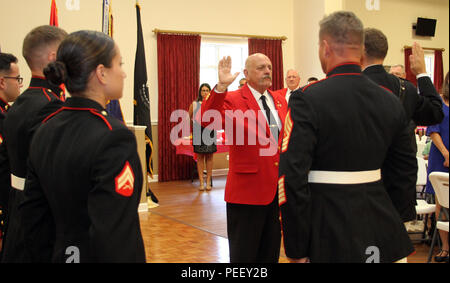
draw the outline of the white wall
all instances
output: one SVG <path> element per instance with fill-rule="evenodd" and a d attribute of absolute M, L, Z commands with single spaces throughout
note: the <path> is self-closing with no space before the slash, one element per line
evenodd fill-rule
<path fill-rule="evenodd" d="M 344 0 L 344 8 L 355 12 L 361 19 L 366 27 L 370 27 L 380 29 L 387 36 L 389 43 L 389 51 L 385 61 L 386 65 L 404 64 L 404 55 L 403 48 L 406 44 L 410 46 L 416 41 L 424 47 L 439 48 L 446 48 L 443 54 L 444 74 L 449 70 L 449 0 L 380 0 L 380 10 L 374 10 L 370 11 L 366 9 L 365 0 Z M 411 25 L 417 21 L 417 17 L 432 18 L 437 19 L 437 24 L 435 37 L 419 37 L 415 36 Z"/>
<path fill-rule="evenodd" d="M 284 49 L 284 60 L 286 68 L 292 66 L 293 46 L 292 4 L 294 0 L 229 0 L 225 1 L 217 0 L 169 0 L 165 1 L 151 0 L 140 0 L 142 21 L 146 51 L 148 76 L 151 99 L 151 111 L 152 121 L 157 122 L 158 87 L 157 66 L 157 46 L 156 37 L 152 30 L 156 29 L 228 33 L 279 36 L 287 36 L 288 40 L 283 43 Z M 25 85 L 29 83 L 30 75 L 28 69 L 21 55 L 21 49 L 23 38 L 33 28 L 39 25 L 48 24 L 50 11 L 50 0 L 0 0 L 0 43 L 3 52 L 9 52 L 19 56 L 21 72 L 25 79 Z M 112 0 L 114 21 L 114 38 L 120 47 L 125 63 L 124 67 L 128 77 L 125 83 L 125 92 L 121 102 L 125 119 L 132 123 L 133 115 L 133 83 L 134 61 L 136 46 L 136 23 L 135 0 Z M 67 0 L 56 0 L 59 13 L 59 22 L 61 27 L 70 32 L 82 29 L 88 29 L 101 30 L 102 14 L 102 0 L 80 0 L 81 11 L 67 11 L 65 4 Z"/>

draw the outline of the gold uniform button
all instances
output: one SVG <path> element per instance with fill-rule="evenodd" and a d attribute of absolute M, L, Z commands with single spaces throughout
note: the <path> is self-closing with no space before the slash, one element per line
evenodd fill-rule
<path fill-rule="evenodd" d="M 51 89 L 47 89 L 48 92 L 52 93 L 52 90 Z"/>
<path fill-rule="evenodd" d="M 105 116 L 107 116 L 108 115 L 106 111 L 102 111 L 101 114 Z"/>
<path fill-rule="evenodd" d="M 277 162 L 275 162 L 275 166 L 277 166 L 278 168 L 279 164 L 278 162 Z"/>

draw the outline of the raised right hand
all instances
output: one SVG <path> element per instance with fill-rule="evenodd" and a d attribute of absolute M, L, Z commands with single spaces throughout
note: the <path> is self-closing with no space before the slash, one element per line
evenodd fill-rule
<path fill-rule="evenodd" d="M 219 81 L 217 87 L 216 86 L 217 91 L 221 92 L 225 92 L 227 89 L 229 85 L 231 85 L 240 73 L 240 72 L 234 73 L 236 74 L 231 74 L 232 62 L 231 56 L 227 56 L 220 60 L 218 68 Z"/>
<path fill-rule="evenodd" d="M 426 73 L 426 68 L 424 52 L 422 48 L 418 43 L 414 42 L 413 46 L 412 47 L 412 55 L 410 55 L 410 66 L 412 73 L 416 76 L 423 73 Z"/>

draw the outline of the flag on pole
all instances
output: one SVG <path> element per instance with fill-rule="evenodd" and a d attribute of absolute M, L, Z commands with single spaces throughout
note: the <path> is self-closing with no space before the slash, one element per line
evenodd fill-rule
<path fill-rule="evenodd" d="M 135 61 L 134 84 L 134 125 L 142 126 L 146 126 L 145 134 L 146 136 L 146 150 L 147 172 L 150 177 L 153 178 L 153 165 L 152 161 L 153 145 L 151 122 L 149 93 L 147 83 L 147 73 L 144 42 L 141 20 L 140 7 L 138 3 L 136 3 L 137 25 L 137 44 Z M 153 202 L 158 203 L 158 200 L 148 186 L 147 196 L 151 198 Z"/>
<path fill-rule="evenodd" d="M 56 26 L 57 27 L 59 26 L 58 21 L 58 11 L 56 5 L 55 0 L 52 0 L 51 5 L 50 22 L 49 24 L 52 26 Z"/>
<path fill-rule="evenodd" d="M 102 31 L 106 34 L 110 36 L 112 39 L 113 35 L 113 20 L 111 0 L 103 0 L 103 16 Z M 106 109 L 109 115 L 110 115 L 118 119 L 123 122 L 124 122 L 123 114 L 121 109 L 120 102 L 117 100 L 112 100 L 107 104 Z"/>
<path fill-rule="evenodd" d="M 153 171 L 151 159 L 153 148 L 152 133 L 150 117 L 150 108 L 149 93 L 147 83 L 147 75 L 145 51 L 143 36 L 141 23 L 140 6 L 136 3 L 137 23 L 137 45 L 135 61 L 134 84 L 134 125 L 146 126 L 146 140 L 147 144 L 146 151 L 148 166 L 147 170 L 150 175 L 153 176 Z"/>

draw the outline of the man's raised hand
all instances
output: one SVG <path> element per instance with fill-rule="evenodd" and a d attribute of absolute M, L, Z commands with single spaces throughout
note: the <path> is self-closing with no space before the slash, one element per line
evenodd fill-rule
<path fill-rule="evenodd" d="M 426 73 L 426 66 L 424 56 L 424 52 L 422 48 L 418 43 L 414 42 L 413 46 L 412 47 L 412 55 L 410 55 L 410 68 L 413 74 L 417 76 L 418 75 L 424 73 Z"/>

